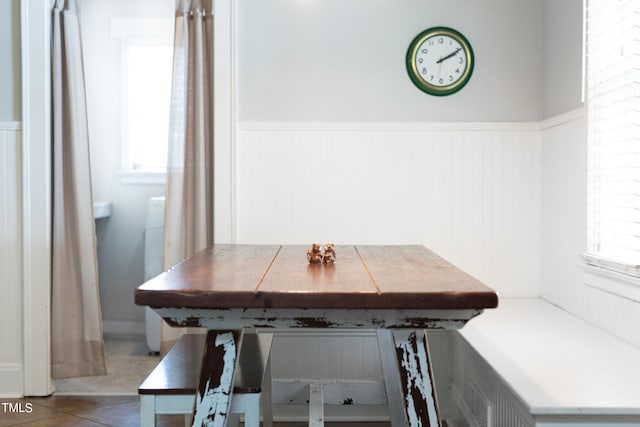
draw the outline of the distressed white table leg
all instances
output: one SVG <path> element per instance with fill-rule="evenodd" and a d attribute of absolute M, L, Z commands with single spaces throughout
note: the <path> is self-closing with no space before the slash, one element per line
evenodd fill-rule
<path fill-rule="evenodd" d="M 425 331 L 405 330 L 378 330 L 377 335 L 392 426 L 397 427 L 409 426 L 414 427 L 422 426 L 441 427 L 426 334 Z"/>
<path fill-rule="evenodd" d="M 309 427 L 324 427 L 324 412 L 323 389 L 323 385 L 320 383 L 311 383 L 309 386 Z"/>
<path fill-rule="evenodd" d="M 377 338 L 380 355 L 389 412 L 392 427 L 404 427 L 408 426 L 404 405 L 403 395 L 398 368 L 397 358 L 392 334 L 390 330 L 380 328 L 377 332 Z"/>
<path fill-rule="evenodd" d="M 144 427 L 155 427 L 155 416 L 156 412 L 155 405 L 155 395 L 140 395 L 140 404 L 141 426 Z"/>
<path fill-rule="evenodd" d="M 220 331 L 208 330 L 202 363 L 194 410 L 192 427 L 226 427 L 227 417 L 229 413 L 232 393 L 236 360 L 242 337 L 242 331 Z"/>

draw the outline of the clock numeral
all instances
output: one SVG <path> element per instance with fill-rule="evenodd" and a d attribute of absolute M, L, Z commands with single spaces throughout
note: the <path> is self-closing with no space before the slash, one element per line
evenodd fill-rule
<path fill-rule="evenodd" d="M 419 58 L 418 61 L 419 64 L 422 64 L 424 62 L 423 58 Z"/>
<path fill-rule="evenodd" d="M 444 40 L 441 36 L 438 40 L 438 44 L 443 44 L 444 42 Z"/>
<path fill-rule="evenodd" d="M 459 57 L 459 62 L 458 60 L 459 64 L 462 64 L 464 62 L 463 57 Z"/>
<path fill-rule="evenodd" d="M 441 84 L 445 83 L 443 82 L 445 81 L 441 78 L 437 81 Z"/>
<path fill-rule="evenodd" d="M 435 80 L 434 79 L 434 75 L 431 75 L 430 78 L 431 81 Z"/>
<path fill-rule="evenodd" d="M 449 75 L 449 80 L 450 82 L 454 80 L 453 76 L 451 75 Z"/>
<path fill-rule="evenodd" d="M 422 69 L 422 74 L 425 75 L 427 74 L 427 69 L 425 68 Z"/>
<path fill-rule="evenodd" d="M 459 74 L 460 73 L 461 73 L 460 69 L 459 68 L 454 71 Z"/>
<path fill-rule="evenodd" d="M 428 49 L 424 48 L 421 50 L 421 53 L 426 55 L 428 53 Z"/>

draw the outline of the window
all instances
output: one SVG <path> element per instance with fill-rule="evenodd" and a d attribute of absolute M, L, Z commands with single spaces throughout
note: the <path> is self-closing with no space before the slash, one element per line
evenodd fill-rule
<path fill-rule="evenodd" d="M 164 174 L 166 170 L 173 54 L 173 21 L 157 19 L 117 19 L 112 22 L 112 35 L 121 40 L 121 135 L 122 169 L 129 182 L 156 182 L 147 178 Z"/>
<path fill-rule="evenodd" d="M 588 263 L 640 277 L 640 3 L 634 0 L 588 0 L 587 21 L 587 87 L 588 121 L 588 248 L 585 258 Z"/>
<path fill-rule="evenodd" d="M 127 165 L 129 169 L 137 170 L 144 169 L 166 169 L 171 87 L 172 61 L 173 46 L 135 44 L 131 43 L 126 50 L 127 60 L 126 87 L 124 103 L 126 104 L 126 117 L 124 137 L 127 143 L 128 151 Z"/>

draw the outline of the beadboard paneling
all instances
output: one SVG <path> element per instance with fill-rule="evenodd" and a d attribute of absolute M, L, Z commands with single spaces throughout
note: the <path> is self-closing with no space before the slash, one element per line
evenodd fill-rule
<path fill-rule="evenodd" d="M 637 328 L 640 323 L 640 303 L 636 295 L 640 288 L 639 281 L 627 278 L 622 275 L 598 273 L 597 269 L 585 269 L 580 257 L 586 249 L 587 181 L 587 121 L 585 109 L 578 109 L 542 123 L 542 241 L 541 245 L 542 263 L 542 294 L 543 298 L 620 338 L 640 348 L 640 335 Z"/>
<path fill-rule="evenodd" d="M 0 303 L 0 384 L 4 384 L 0 392 L 3 396 L 12 396 L 19 395 L 22 391 L 22 305 L 18 302 L 22 301 L 21 274 L 21 179 L 21 157 L 20 153 L 21 128 L 18 123 L 10 122 L 0 122 L 0 290 L 1 294 Z"/>
<path fill-rule="evenodd" d="M 586 111 L 580 109 L 543 122 L 542 139 L 542 220 L 541 239 L 542 297 L 578 315 L 584 316 L 584 294 L 580 256 L 586 248 L 587 183 L 586 179 L 587 169 Z"/>
<path fill-rule="evenodd" d="M 540 195 L 540 137 L 538 124 L 483 124 L 347 123 L 240 123 L 236 149 L 236 212 L 238 241 L 242 243 L 303 243 L 322 242 L 372 244 L 420 243 L 425 245 L 496 289 L 504 296 L 522 297 L 539 295 Z"/>

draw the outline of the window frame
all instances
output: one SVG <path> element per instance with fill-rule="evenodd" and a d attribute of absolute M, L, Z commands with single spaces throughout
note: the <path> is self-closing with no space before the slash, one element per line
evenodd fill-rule
<path fill-rule="evenodd" d="M 612 272 L 612 274 L 621 274 L 631 278 L 640 278 L 640 261 L 630 260 L 624 260 L 622 256 L 617 257 L 611 249 L 597 250 L 591 246 L 595 243 L 601 243 L 595 235 L 600 232 L 600 228 L 593 225 L 595 215 L 597 220 L 601 219 L 592 210 L 591 199 L 599 194 L 591 189 L 595 184 L 591 182 L 592 167 L 591 169 L 593 143 L 592 138 L 592 125 L 593 115 L 589 107 L 591 87 L 588 65 L 590 61 L 589 54 L 590 42 L 589 23 L 589 10 L 594 0 L 585 0 L 584 25 L 585 32 L 584 39 L 584 65 L 586 102 L 587 106 L 586 112 L 588 130 L 587 131 L 588 156 L 589 162 L 587 169 L 588 176 L 587 183 L 587 216 L 587 248 L 582 255 L 583 262 L 593 271 Z M 630 222 L 635 222 L 636 217 L 640 217 L 640 213 L 631 218 Z M 621 11 L 620 25 L 622 25 L 624 18 Z M 640 257 L 640 250 L 631 248 L 630 250 L 637 252 Z M 632 68 L 629 70 L 636 70 L 639 68 Z M 637 54 L 640 55 L 640 47 Z"/>

